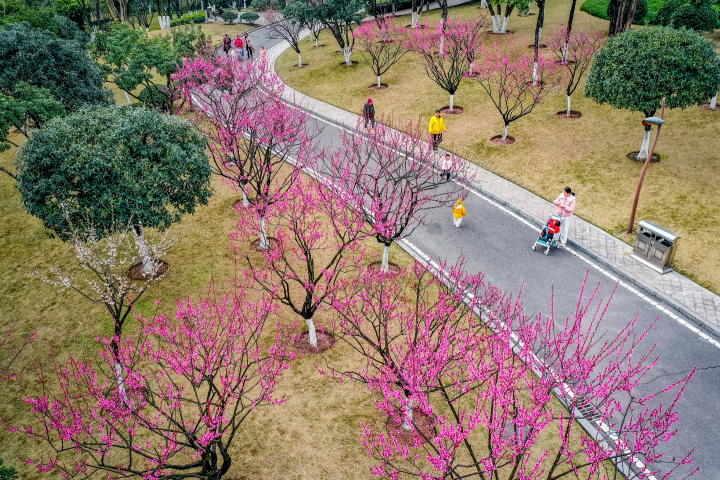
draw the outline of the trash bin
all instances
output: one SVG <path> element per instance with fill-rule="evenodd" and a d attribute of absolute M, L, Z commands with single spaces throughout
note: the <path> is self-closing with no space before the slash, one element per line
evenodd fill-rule
<path fill-rule="evenodd" d="M 637 235 L 635 246 L 631 257 L 637 260 L 662 274 L 672 271 L 672 267 L 675 253 L 680 236 L 651 222 L 643 220 L 639 222 L 640 231 Z"/>

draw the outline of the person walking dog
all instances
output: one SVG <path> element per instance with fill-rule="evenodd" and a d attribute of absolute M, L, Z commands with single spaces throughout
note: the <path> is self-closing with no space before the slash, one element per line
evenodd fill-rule
<path fill-rule="evenodd" d="M 438 146 L 442 141 L 443 137 L 443 133 L 446 129 L 443 118 L 439 109 L 436 110 L 434 115 L 431 119 L 429 125 L 429 132 L 431 136 L 433 147 L 433 151 L 438 151 Z"/>
<path fill-rule="evenodd" d="M 463 198 L 458 198 L 456 203 L 453 207 L 454 224 L 456 228 L 459 228 L 461 224 L 463 219 L 467 214 L 466 210 L 463 204 Z"/>
<path fill-rule="evenodd" d="M 566 246 L 569 228 L 569 221 L 573 214 L 576 206 L 576 201 L 575 194 L 570 187 L 566 187 L 564 190 L 554 202 L 554 204 L 559 208 L 557 214 L 562 217 L 562 220 L 560 232 L 560 241 L 559 248 L 565 248 Z"/>
<path fill-rule="evenodd" d="M 369 98 L 363 108 L 363 112 L 364 124 L 366 130 L 370 133 L 370 126 L 374 132 L 375 128 L 375 110 L 372 99 Z"/>

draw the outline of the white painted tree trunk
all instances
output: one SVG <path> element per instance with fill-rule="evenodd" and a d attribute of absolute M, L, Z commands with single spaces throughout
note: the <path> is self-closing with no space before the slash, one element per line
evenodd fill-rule
<path fill-rule="evenodd" d="M 309 331 L 309 342 L 313 347 L 317 348 L 317 336 L 315 326 L 312 318 L 308 319 L 306 319 L 306 323 L 308 327 Z"/>
<path fill-rule="evenodd" d="M 319 37 L 315 37 L 316 48 L 317 46 L 319 49 Z"/>
<path fill-rule="evenodd" d="M 381 86 L 381 76 L 378 75 L 377 78 L 377 85 L 379 89 Z"/>
<path fill-rule="evenodd" d="M 493 17 L 492 15 L 493 28 L 493 32 L 496 33 L 500 33 L 501 30 L 502 18 L 500 15 L 494 15 Z"/>
<path fill-rule="evenodd" d="M 502 24 L 501 32 L 499 33 L 506 33 L 506 30 L 507 24 L 509 20 L 509 16 L 506 16 L 503 21 Z"/>
<path fill-rule="evenodd" d="M 451 94 L 450 96 L 449 109 L 452 113 L 453 110 L 454 104 L 454 94 Z"/>
<path fill-rule="evenodd" d="M 149 33 L 149 27 L 146 27 L 146 33 Z"/>
<path fill-rule="evenodd" d="M 649 144 L 650 140 L 650 130 L 646 130 L 644 133 L 644 139 L 639 153 L 638 154 L 637 158 L 640 159 L 646 159 L 648 155 Z"/>
<path fill-rule="evenodd" d="M 439 52 L 442 56 L 444 53 L 444 22 L 442 18 L 440 20 L 441 30 L 441 34 Z"/>
<path fill-rule="evenodd" d="M 247 185 L 241 185 L 242 192 L 243 198 L 243 207 L 247 208 L 249 205 L 249 201 L 247 195 Z"/>
<path fill-rule="evenodd" d="M 411 15 L 411 27 L 413 28 L 417 28 L 417 23 L 418 25 L 420 13 L 418 12 L 412 12 Z"/>
<path fill-rule="evenodd" d="M 127 102 L 127 104 L 131 104 L 132 103 L 131 99 L 129 95 L 125 90 L 124 92 L 123 92 L 126 98 Z"/>
<path fill-rule="evenodd" d="M 385 244 L 384 248 L 381 269 L 382 272 L 387 272 L 389 269 L 389 254 L 390 246 Z"/>
<path fill-rule="evenodd" d="M 533 86 L 537 86 L 538 82 L 538 62 L 534 62 L 533 69 Z"/>
<path fill-rule="evenodd" d="M 118 390 L 123 402 L 127 404 L 127 397 L 125 388 L 124 384 L 123 373 L 122 367 L 120 363 L 116 363 L 115 366 L 116 374 L 118 382 Z"/>
<path fill-rule="evenodd" d="M 488 8 L 488 5 L 486 0 L 482 0 L 481 4 L 481 8 Z"/>
<path fill-rule="evenodd" d="M 570 117 L 571 109 L 571 97 L 569 94 L 567 97 L 567 117 Z"/>
<path fill-rule="evenodd" d="M 301 53 L 298 53 L 298 67 L 302 66 L 302 62 Z"/>
<path fill-rule="evenodd" d="M 346 63 L 347 65 L 351 65 L 351 55 L 352 51 L 351 51 L 350 47 L 343 47 L 345 48 L 341 49 L 343 55 Z"/>
<path fill-rule="evenodd" d="M 142 227 L 138 227 L 135 231 L 135 238 L 137 246 L 143 262 L 143 266 L 142 273 L 147 275 L 152 273 L 154 265 L 142 230 Z"/>
<path fill-rule="evenodd" d="M 569 46 L 569 45 L 566 40 L 566 43 L 563 49 L 562 61 L 563 65 L 565 63 L 567 63 L 567 57 Z"/>
<path fill-rule="evenodd" d="M 508 129 L 509 125 L 505 125 L 503 132 L 502 139 L 503 142 L 507 141 L 506 140 Z"/>
<path fill-rule="evenodd" d="M 542 33 L 542 27 L 540 27 L 538 31 L 537 38 L 536 37 L 536 42 L 539 46 Z"/>
<path fill-rule="evenodd" d="M 270 247 L 270 245 L 267 238 L 265 222 L 264 218 L 261 218 L 260 225 L 260 244 L 259 248 L 263 250 L 268 250 Z"/>
<path fill-rule="evenodd" d="M 406 407 L 404 407 L 405 413 L 404 417 L 404 422 L 402 428 L 407 431 L 412 430 L 413 417 L 414 413 L 414 400 L 411 399 Z"/>
<path fill-rule="evenodd" d="M 710 108 L 715 111 L 717 103 L 717 98 L 718 94 L 716 93 L 714 97 L 710 100 Z"/>

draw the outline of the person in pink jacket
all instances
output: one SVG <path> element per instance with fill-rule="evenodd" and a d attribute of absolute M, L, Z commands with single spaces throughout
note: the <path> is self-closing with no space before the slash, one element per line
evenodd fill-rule
<path fill-rule="evenodd" d="M 561 225 L 560 236 L 560 247 L 564 248 L 566 245 L 569 228 L 569 218 L 573 215 L 576 204 L 575 192 L 574 194 L 569 186 L 564 189 L 564 190 L 554 202 L 554 204 L 559 208 L 557 214 L 563 218 Z"/>

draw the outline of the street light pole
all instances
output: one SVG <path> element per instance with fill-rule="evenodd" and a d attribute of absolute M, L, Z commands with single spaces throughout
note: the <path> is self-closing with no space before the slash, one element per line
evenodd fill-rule
<path fill-rule="evenodd" d="M 664 96 L 661 103 L 661 111 L 660 118 L 652 117 L 646 118 L 645 121 L 658 125 L 658 127 L 654 141 L 650 149 L 642 170 L 636 192 L 632 209 L 629 225 L 627 232 L 629 234 L 633 233 L 634 222 L 643 180 L 652 157 L 654 149 L 657 144 L 661 128 L 664 122 L 665 98 Z"/>

